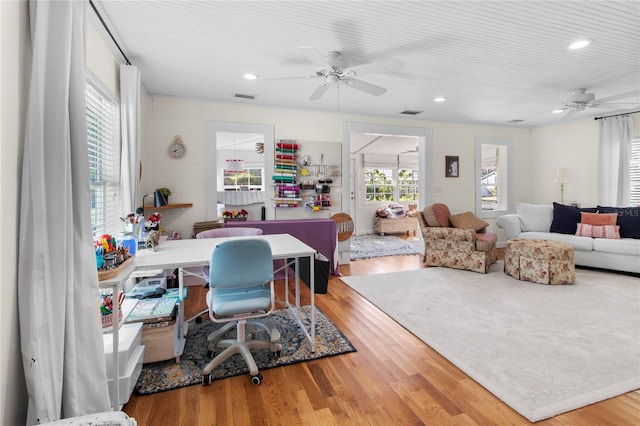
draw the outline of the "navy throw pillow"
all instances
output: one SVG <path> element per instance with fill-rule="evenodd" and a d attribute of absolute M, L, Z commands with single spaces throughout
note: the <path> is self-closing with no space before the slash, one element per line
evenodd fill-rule
<path fill-rule="evenodd" d="M 608 207 L 598 206 L 598 213 L 617 213 L 617 225 L 620 226 L 620 236 L 623 238 L 629 238 L 640 239 L 640 206 L 636 207 L 627 207 L 623 208 L 619 207 Z"/>
<path fill-rule="evenodd" d="M 594 213 L 598 210 L 594 208 L 581 208 L 568 205 L 564 205 L 559 203 L 553 202 L 553 220 L 550 228 L 550 232 L 575 235 L 577 230 L 577 225 L 581 220 L 581 212 L 589 212 Z"/>

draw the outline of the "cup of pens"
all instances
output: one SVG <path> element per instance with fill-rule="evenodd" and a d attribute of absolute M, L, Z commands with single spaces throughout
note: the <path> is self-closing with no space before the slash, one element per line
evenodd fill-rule
<path fill-rule="evenodd" d="M 103 328 L 113 326 L 113 320 L 114 300 L 112 292 L 100 292 L 100 308 L 102 323 Z M 125 295 L 121 292 L 119 292 L 118 300 L 117 302 L 119 307 L 121 308 Z M 123 309 L 119 309 L 119 314 L 118 318 L 121 320 L 123 316 L 122 310 Z"/>

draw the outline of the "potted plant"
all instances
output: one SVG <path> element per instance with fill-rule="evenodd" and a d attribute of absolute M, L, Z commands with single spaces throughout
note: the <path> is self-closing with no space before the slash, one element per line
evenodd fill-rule
<path fill-rule="evenodd" d="M 158 187 L 154 192 L 154 206 L 157 207 L 163 206 L 168 204 L 168 198 L 171 194 L 171 190 L 169 188 L 163 187 Z"/>

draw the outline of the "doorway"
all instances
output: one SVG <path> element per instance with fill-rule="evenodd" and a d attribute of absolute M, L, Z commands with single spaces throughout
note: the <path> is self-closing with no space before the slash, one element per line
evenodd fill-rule
<path fill-rule="evenodd" d="M 208 121 L 205 124 L 206 176 L 206 214 L 207 220 L 216 220 L 219 216 L 219 191 L 222 192 L 230 186 L 231 182 L 223 182 L 224 178 L 221 171 L 220 162 L 226 159 L 225 154 L 237 157 L 244 157 L 247 165 L 255 164 L 255 169 L 261 169 L 262 192 L 264 197 L 266 181 L 273 173 L 273 162 L 263 160 L 267 158 L 273 158 L 274 151 L 274 126 L 261 124 Z M 247 190 L 253 189 L 250 180 L 238 187 Z M 266 209 L 266 219 L 273 219 L 273 209 Z M 262 152 L 257 156 L 256 149 L 256 143 L 262 143 Z M 260 218 L 262 212 L 255 212 L 249 216 L 256 219 Z M 242 155 L 244 151 L 248 155 Z"/>
<path fill-rule="evenodd" d="M 344 173 L 349 173 L 350 178 L 343 183 L 350 186 L 343 189 L 343 206 L 349 206 L 349 213 L 354 222 L 355 234 L 369 233 L 373 232 L 373 218 L 376 210 L 380 207 L 380 203 L 367 199 L 365 192 L 364 161 L 364 154 L 376 155 L 386 160 L 393 158 L 400 162 L 402 157 L 413 156 L 417 157 L 418 171 L 418 190 L 419 196 L 418 205 L 420 209 L 431 202 L 432 196 L 431 192 L 432 184 L 431 170 L 432 160 L 432 130 L 428 128 L 383 125 L 364 123 L 346 122 L 343 126 L 343 165 Z"/>

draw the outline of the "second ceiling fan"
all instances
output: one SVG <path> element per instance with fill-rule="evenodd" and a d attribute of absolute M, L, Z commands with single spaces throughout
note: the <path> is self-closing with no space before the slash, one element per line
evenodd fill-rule
<path fill-rule="evenodd" d="M 391 60 L 349 67 L 347 62 L 340 52 L 336 51 L 330 51 L 325 57 L 313 48 L 305 47 L 300 49 L 303 54 L 316 66 L 316 74 L 302 77 L 285 77 L 276 79 L 287 79 L 304 78 L 311 79 L 316 78 L 320 79 L 320 83 L 310 95 L 308 100 L 316 100 L 321 98 L 330 86 L 342 84 L 355 89 L 377 96 L 386 93 L 386 89 L 359 79 L 363 75 L 389 72 L 401 70 L 405 65 L 399 60 Z"/>
<path fill-rule="evenodd" d="M 638 106 L 638 102 L 624 103 L 612 103 L 612 101 L 637 97 L 640 93 L 640 90 L 636 90 L 615 95 L 603 98 L 596 98 L 596 95 L 592 93 L 588 93 L 586 88 L 574 89 L 570 96 L 564 101 L 564 106 L 557 110 L 564 113 L 560 118 L 560 120 L 565 120 L 571 117 L 577 112 L 590 108 L 596 108 L 601 106 L 616 105 L 627 107 Z"/>

